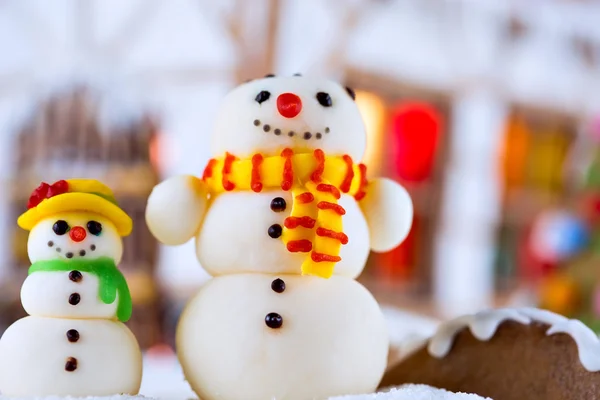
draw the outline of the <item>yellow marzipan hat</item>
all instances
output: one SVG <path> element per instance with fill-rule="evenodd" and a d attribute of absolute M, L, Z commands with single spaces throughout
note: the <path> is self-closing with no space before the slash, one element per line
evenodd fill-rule
<path fill-rule="evenodd" d="M 120 236 L 126 236 L 130 234 L 132 229 L 132 220 L 118 205 L 113 193 L 110 188 L 97 180 L 89 179 L 71 179 L 58 181 L 51 185 L 43 183 L 33 191 L 27 205 L 28 210 L 19 217 L 17 222 L 20 227 L 29 231 L 42 219 L 61 212 L 91 212 L 101 215 L 114 223 Z"/>

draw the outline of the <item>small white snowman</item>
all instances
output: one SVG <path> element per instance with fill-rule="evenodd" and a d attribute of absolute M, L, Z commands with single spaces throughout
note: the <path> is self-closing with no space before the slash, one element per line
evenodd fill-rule
<path fill-rule="evenodd" d="M 213 155 L 200 178 L 189 176 L 173 177 L 155 187 L 148 201 L 146 219 L 152 233 L 159 241 L 171 245 L 182 244 L 195 236 L 197 256 L 202 266 L 214 277 L 199 291 L 183 312 L 177 332 L 178 354 L 188 381 L 202 400 L 324 399 L 330 396 L 372 392 L 377 386 L 385 369 L 388 351 L 388 338 L 384 319 L 374 297 L 354 279 L 362 272 L 370 250 L 387 251 L 400 244 L 409 231 L 412 221 L 412 204 L 406 190 L 388 178 L 367 181 L 366 166 L 359 164 L 366 147 L 365 128 L 351 90 L 329 81 L 298 76 L 281 78 L 269 76 L 242 85 L 228 94 L 218 114 L 211 148 Z"/>
<path fill-rule="evenodd" d="M 96 180 L 74 179 L 58 181 L 52 185 L 42 183 L 31 195 L 26 212 L 19 217 L 18 226 L 30 231 L 28 242 L 28 254 L 32 264 L 21 290 L 21 299 L 24 309 L 30 316 L 20 319 L 7 329 L 0 340 L 0 393 L 7 396 L 97 396 L 121 394 L 137 394 L 141 383 L 142 367 L 141 353 L 136 339 L 124 324 L 131 316 L 131 297 L 124 277 L 116 266 L 121 260 L 123 249 L 121 237 L 129 234 L 132 228 L 132 220 L 118 206 L 110 189 Z"/>

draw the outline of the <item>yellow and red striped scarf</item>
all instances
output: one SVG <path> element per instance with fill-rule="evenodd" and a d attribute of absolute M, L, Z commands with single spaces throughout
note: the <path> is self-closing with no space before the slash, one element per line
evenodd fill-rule
<path fill-rule="evenodd" d="M 302 273 L 328 278 L 332 275 L 335 264 L 341 260 L 339 255 L 341 247 L 348 242 L 348 238 L 344 232 L 342 220 L 345 210 L 338 202 L 342 192 L 350 194 L 358 201 L 364 197 L 367 184 L 365 164 L 354 164 L 349 155 L 329 157 L 320 148 L 311 153 L 294 154 L 291 149 L 284 149 L 279 156 L 264 157 L 260 154 L 254 154 L 250 159 L 240 159 L 227 152 L 224 157 L 210 160 L 205 168 L 202 179 L 206 183 L 211 196 L 228 191 L 241 190 L 251 190 L 258 193 L 265 189 L 281 189 L 285 191 L 291 191 L 293 199 L 290 217 L 285 218 L 283 232 L 281 237 L 288 251 L 308 253 L 301 267 Z"/>

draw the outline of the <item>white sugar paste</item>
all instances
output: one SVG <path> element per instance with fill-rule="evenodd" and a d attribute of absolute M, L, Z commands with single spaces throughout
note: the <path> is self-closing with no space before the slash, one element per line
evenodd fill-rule
<path fill-rule="evenodd" d="M 256 399 L 275 399 L 290 400 L 323 399 L 338 393 L 367 393 L 375 390 L 383 375 L 387 363 L 388 349 L 388 337 L 384 318 L 375 300 L 368 291 L 353 279 L 337 276 L 327 279 L 309 276 L 281 275 L 287 287 L 283 293 L 276 293 L 269 287 L 276 276 L 264 274 L 232 274 L 212 278 L 190 302 L 181 316 L 177 334 L 177 347 L 180 360 L 188 381 L 200 398 L 205 400 Z M 284 320 L 281 329 L 270 329 L 265 324 L 265 315 L 271 312 L 278 312 Z"/>
<path fill-rule="evenodd" d="M 177 333 L 179 354 L 187 379 L 202 399 L 271 399 L 294 399 L 323 398 L 328 394 L 369 392 L 374 390 L 384 371 L 387 359 L 388 341 L 382 316 L 374 299 L 353 279 L 362 272 L 370 250 L 384 251 L 400 245 L 412 223 L 412 204 L 405 190 L 392 180 L 370 180 L 366 197 L 360 202 L 344 193 L 338 203 L 344 208 L 343 229 L 350 241 L 340 249 L 341 262 L 336 265 L 332 279 L 299 276 L 307 255 L 288 251 L 284 243 L 269 236 L 270 226 L 283 226 L 292 209 L 294 201 L 290 192 L 269 188 L 259 193 L 248 190 L 209 194 L 210 201 L 206 204 L 187 177 L 173 177 L 154 188 L 146 210 L 146 221 L 157 240 L 170 245 L 181 244 L 195 236 L 197 257 L 203 267 L 214 277 L 190 303 L 181 318 Z M 243 159 L 258 153 L 264 156 L 280 155 L 283 149 L 290 148 L 296 153 L 311 153 L 320 148 L 328 156 L 349 155 L 355 163 L 360 162 L 365 149 L 366 137 L 362 118 L 351 94 L 341 85 L 325 80 L 300 77 L 273 77 L 249 82 L 232 91 L 224 100 L 217 115 L 211 150 L 214 157 L 223 157 L 227 152 Z M 294 115 L 279 111 L 278 98 L 285 93 L 299 98 L 303 107 Z M 285 327 L 275 333 L 265 326 L 265 314 L 276 311 L 282 313 Z M 282 277 L 288 285 L 283 293 L 275 293 L 269 286 L 276 277 Z M 275 213 L 269 205 L 276 196 L 286 201 L 286 209 Z M 331 101 L 317 100 L 327 93 Z"/>
<path fill-rule="evenodd" d="M 84 319 L 95 318 L 116 319 L 116 313 L 118 302 L 118 293 L 114 302 L 106 304 L 99 298 L 99 280 L 97 276 L 87 272 L 82 272 L 82 281 L 74 282 L 69 278 L 70 271 L 39 271 L 29 275 L 24 282 L 21 289 L 21 300 L 24 310 L 30 315 L 37 316 L 63 318 L 79 318 Z M 68 302 L 69 297 L 73 293 L 79 293 L 80 301 L 75 307 Z"/>
<path fill-rule="evenodd" d="M 369 231 L 371 248 L 374 252 L 386 252 L 395 248 L 399 243 L 403 242 L 411 229 L 413 217 L 413 207 L 411 198 L 407 191 L 393 180 L 385 178 L 373 179 L 369 184 L 369 189 L 365 198 L 360 202 L 361 208 L 370 227 L 378 227 Z M 382 210 L 402 210 L 402 212 L 382 212 Z"/>
<path fill-rule="evenodd" d="M 67 396 L 106 396 L 120 393 L 133 395 L 138 393 L 142 375 L 142 356 L 135 337 L 125 325 L 119 322 L 100 319 L 72 319 L 50 318 L 29 316 L 18 320 L 5 331 L 0 342 L 0 389 L 5 396 L 41 396 L 46 395 Z M 77 369 L 72 372 L 65 371 L 65 362 L 69 356 L 77 359 Z M 67 341 L 66 332 L 73 329 L 81 335 L 78 341 L 74 342 Z"/>
<path fill-rule="evenodd" d="M 310 151 L 320 147 L 327 155 L 338 154 L 349 154 L 357 163 L 362 159 L 366 146 L 366 136 L 365 127 L 358 107 L 342 86 L 335 82 L 323 79 L 304 77 L 277 77 L 255 80 L 239 86 L 226 95 L 216 115 L 214 133 L 211 138 L 211 148 L 213 156 L 219 157 L 228 152 L 242 158 L 251 156 L 258 151 L 266 155 L 277 155 L 286 147 L 301 151 Z M 278 113 L 277 98 L 284 93 L 292 93 L 298 96 L 302 103 L 302 111 L 295 118 L 287 118 Z M 324 107 L 314 98 L 318 92 L 325 92 L 330 95 L 333 103 L 332 107 Z M 260 104 L 255 101 L 256 95 L 262 91 L 268 91 L 270 95 L 269 99 Z M 309 140 L 303 138 L 303 132 L 311 132 L 314 136 L 318 132 L 323 133 L 320 139 L 313 138 Z M 275 135 L 271 132 L 278 128 L 286 133 L 291 131 L 298 133 L 290 137 L 288 134 Z M 271 133 L 265 133 L 262 124 L 270 125 Z M 261 122 L 258 126 L 253 125 L 254 120 Z"/>
<path fill-rule="evenodd" d="M 247 272 L 300 274 L 301 266 L 306 258 L 306 254 L 289 252 L 281 240 L 274 240 L 266 234 L 273 224 L 284 226 L 285 218 L 291 214 L 292 193 L 279 190 L 264 190 L 258 194 L 250 190 L 227 192 L 212 196 L 207 204 L 205 189 L 200 181 L 189 176 L 172 177 L 156 186 L 149 197 L 146 212 L 146 220 L 152 234 L 161 242 L 168 245 L 180 245 L 195 237 L 197 257 L 201 265 L 213 276 Z M 279 155 L 284 148 L 306 153 L 320 148 L 328 156 L 350 155 L 355 163 L 359 163 L 365 150 L 366 136 L 361 115 L 353 99 L 340 84 L 327 80 L 304 77 L 275 77 L 251 81 L 238 87 L 226 96 L 216 116 L 215 130 L 212 136 L 212 156 L 221 158 L 227 152 L 241 158 L 247 158 L 258 152 L 265 156 Z M 334 274 L 355 278 L 362 272 L 370 250 L 387 251 L 399 245 L 407 235 L 412 224 L 413 208 L 408 192 L 397 183 L 388 179 L 370 179 L 366 197 L 359 202 L 349 195 L 343 195 L 339 202 L 346 212 L 343 218 L 343 229 L 350 241 L 340 249 L 341 261 L 335 267 Z M 298 117 L 288 118 L 278 114 L 277 97 L 284 93 L 295 93 L 304 105 Z M 274 197 L 283 197 L 288 207 L 282 212 L 272 212 L 270 203 Z M 328 92 L 333 102 L 333 107 L 324 107 L 314 98 L 318 92 Z M 272 134 L 275 129 L 288 132 L 320 134 L 319 138 L 304 139 L 302 135 Z M 260 104 L 254 100 L 260 91 L 269 91 L 270 97 Z M 270 133 L 264 132 L 263 125 L 269 125 Z"/>
<path fill-rule="evenodd" d="M 505 321 L 514 321 L 525 325 L 534 322 L 540 322 L 551 326 L 545 334 L 549 335 L 564 333 L 572 337 L 577 344 L 580 361 L 586 370 L 593 372 L 600 371 L 600 340 L 596 334 L 580 321 L 572 320 L 558 314 L 545 310 L 533 308 L 507 308 L 482 311 L 472 315 L 462 316 L 441 325 L 436 333 L 429 341 L 427 348 L 430 355 L 437 358 L 441 358 L 447 355 L 451 349 L 456 334 L 466 328 L 470 330 L 474 337 L 485 342 L 493 337 L 499 325 Z"/>
<path fill-rule="evenodd" d="M 221 194 L 214 199 L 206 214 L 196 241 L 196 251 L 198 259 L 205 270 L 214 276 L 245 272 L 300 274 L 302 264 L 306 257 L 303 253 L 290 253 L 281 240 L 275 240 L 267 235 L 268 228 L 274 224 L 284 225 L 285 219 L 290 216 L 291 206 L 287 207 L 285 211 L 275 213 L 270 208 L 271 200 L 277 197 L 283 198 L 287 204 L 292 204 L 292 193 L 279 190 L 271 190 L 258 193 L 246 191 Z M 340 254 L 341 260 L 334 269 L 334 274 L 355 278 L 362 272 L 369 253 L 369 228 L 358 204 L 351 196 L 343 194 L 338 203 L 346 210 L 343 221 L 343 229 L 350 239 L 347 245 L 341 247 Z"/>
<path fill-rule="evenodd" d="M 28 254 L 31 262 L 43 261 L 57 259 L 68 259 L 67 254 L 71 253 L 74 259 L 94 259 L 102 257 L 107 257 L 113 259 L 117 265 L 121 262 L 123 251 L 123 244 L 115 226 L 111 221 L 95 213 L 83 212 L 65 212 L 63 213 L 55 214 L 40 221 L 33 227 L 28 236 Z M 53 230 L 53 226 L 57 220 L 65 220 L 70 227 L 80 226 L 86 229 L 86 238 L 78 243 L 71 240 L 69 234 L 57 235 Z M 90 234 L 86 228 L 87 223 L 92 220 L 99 222 L 102 226 L 102 232 L 98 236 Z M 93 244 L 95 250 L 90 250 Z"/>
<path fill-rule="evenodd" d="M 123 323 L 116 321 L 116 311 L 119 300 L 118 294 L 112 304 L 105 304 L 99 297 L 99 276 L 89 272 L 81 272 L 81 279 L 70 280 L 70 271 L 47 271 L 39 270 L 28 275 L 21 289 L 21 301 L 26 312 L 31 315 L 15 322 L 4 332 L 0 341 L 0 390 L 4 396 L 21 396 L 30 397 L 52 395 L 48 398 L 59 398 L 64 395 L 85 396 L 110 395 L 115 393 L 138 394 L 142 373 L 142 357 L 136 338 Z M 86 212 L 65 212 L 43 219 L 34 226 L 29 235 L 28 244 L 28 254 L 32 262 L 67 259 L 92 260 L 102 257 L 108 257 L 119 263 L 123 253 L 122 239 L 111 221 L 94 213 Z M 64 220 L 71 228 L 79 226 L 85 229 L 86 237 L 76 242 L 67 234 L 58 235 L 52 228 L 57 220 Z M 91 233 L 87 227 L 89 221 L 100 222 L 103 231 L 96 235 Z M 73 357 L 76 361 L 75 370 L 66 370 L 66 361 Z M 79 301 L 71 303 L 69 299 L 75 293 L 79 295 Z"/>

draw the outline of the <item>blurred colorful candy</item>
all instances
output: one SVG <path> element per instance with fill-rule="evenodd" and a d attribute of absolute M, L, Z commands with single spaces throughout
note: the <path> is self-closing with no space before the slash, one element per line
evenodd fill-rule
<path fill-rule="evenodd" d="M 539 290 L 540 307 L 563 315 L 570 316 L 577 312 L 581 304 L 581 294 L 580 289 L 576 281 L 568 275 L 561 273 L 554 273 L 544 279 L 541 284 Z"/>
<path fill-rule="evenodd" d="M 593 302 L 592 307 L 593 313 L 595 317 L 600 318 L 600 285 L 596 285 L 593 296 Z"/>
<path fill-rule="evenodd" d="M 589 229 L 583 221 L 569 212 L 561 210 L 546 211 L 534 222 L 530 239 L 530 244 L 532 252 L 535 258 L 542 262 L 557 263 L 565 260 L 583 250 L 589 242 L 590 236 Z"/>
<path fill-rule="evenodd" d="M 600 115 L 596 116 L 590 120 L 589 125 L 589 129 L 588 129 L 590 137 L 594 140 L 595 143 L 600 143 Z"/>
<path fill-rule="evenodd" d="M 392 130 L 395 136 L 396 144 L 396 169 L 400 179 L 410 182 L 421 182 L 427 180 L 432 172 L 436 154 L 441 137 L 442 129 L 442 116 L 433 106 L 423 103 L 403 103 L 397 107 L 392 116 Z"/>

